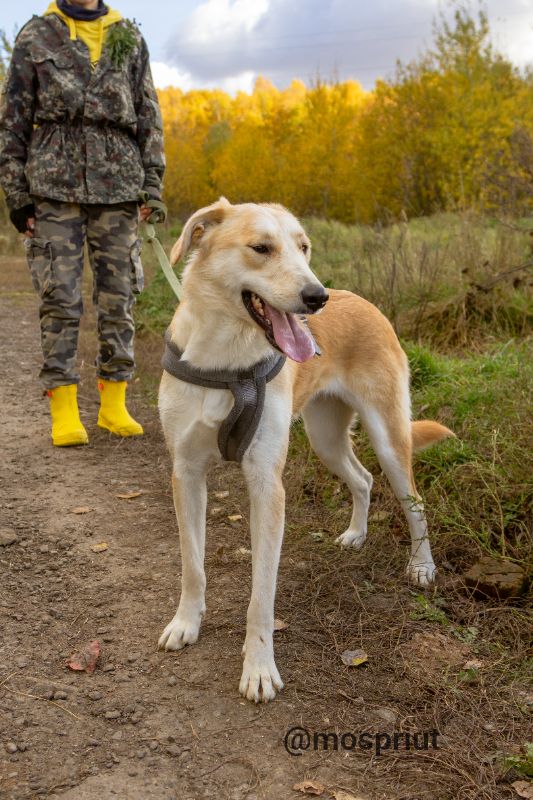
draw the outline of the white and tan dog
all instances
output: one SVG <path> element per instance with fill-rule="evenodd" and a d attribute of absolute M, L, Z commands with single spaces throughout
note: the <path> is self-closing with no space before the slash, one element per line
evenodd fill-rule
<path fill-rule="evenodd" d="M 172 251 L 173 264 L 192 250 L 183 277 L 184 296 L 171 323 L 171 339 L 183 353 L 183 359 L 201 369 L 246 369 L 273 353 L 274 347 L 290 356 L 279 374 L 267 385 L 264 410 L 257 432 L 242 461 L 251 503 L 252 591 L 249 605 L 240 693 L 251 701 L 269 701 L 283 685 L 273 655 L 274 602 L 278 564 L 284 528 L 285 496 L 282 480 L 292 416 L 301 413 L 312 448 L 328 468 L 346 482 L 354 498 L 350 526 L 337 540 L 342 546 L 360 548 L 365 540 L 372 477 L 353 454 L 349 431 L 357 413 L 407 518 L 411 535 L 411 556 L 406 570 L 410 579 L 423 586 L 432 582 L 435 573 L 423 507 L 416 490 L 411 466 L 412 452 L 453 434 L 448 429 L 433 421 L 411 422 L 408 361 L 389 322 L 373 305 L 348 291 L 325 290 L 309 267 L 311 243 L 297 219 L 280 205 L 231 204 L 224 198 L 192 215 Z M 161 382 L 159 400 L 160 416 L 173 465 L 172 486 L 181 542 L 182 584 L 178 610 L 159 639 L 159 646 L 174 651 L 197 640 L 205 607 L 205 563 L 206 471 L 210 460 L 220 459 L 216 433 L 233 406 L 232 392 L 187 384 L 164 371 Z M 323 353 L 315 358 L 313 342 L 297 317 L 323 309 L 319 315 L 309 317 L 309 326 Z"/>

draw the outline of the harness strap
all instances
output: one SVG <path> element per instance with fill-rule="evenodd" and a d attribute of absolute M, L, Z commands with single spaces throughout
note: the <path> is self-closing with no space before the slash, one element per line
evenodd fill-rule
<path fill-rule="evenodd" d="M 240 463 L 257 430 L 264 407 L 266 384 L 280 372 L 285 362 L 286 357 L 276 353 L 248 369 L 228 370 L 206 370 L 197 368 L 182 359 L 182 352 L 171 339 L 168 329 L 165 335 L 165 348 L 162 359 L 163 369 L 182 381 L 212 389 L 225 389 L 231 391 L 234 399 L 234 404 L 229 414 L 222 423 L 218 435 L 218 446 L 223 459 Z"/>

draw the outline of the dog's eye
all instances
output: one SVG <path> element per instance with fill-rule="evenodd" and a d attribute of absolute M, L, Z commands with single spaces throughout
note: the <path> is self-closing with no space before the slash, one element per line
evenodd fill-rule
<path fill-rule="evenodd" d="M 304 254 L 307 254 L 309 250 L 309 246 L 305 243 L 304 242 L 301 246 L 301 248 Z"/>
<path fill-rule="evenodd" d="M 268 245 L 264 244 L 261 244 L 257 245 L 249 245 L 256 253 L 265 255 L 270 253 L 270 249 Z"/>

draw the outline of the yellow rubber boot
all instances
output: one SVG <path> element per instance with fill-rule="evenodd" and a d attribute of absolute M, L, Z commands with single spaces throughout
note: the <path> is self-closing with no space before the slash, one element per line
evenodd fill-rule
<path fill-rule="evenodd" d="M 144 431 L 141 425 L 131 417 L 126 408 L 125 401 L 127 381 L 110 381 L 101 379 L 97 382 L 100 393 L 100 407 L 97 426 L 108 430 L 114 434 L 123 437 L 143 435 Z"/>
<path fill-rule="evenodd" d="M 56 387 L 47 391 L 50 402 L 50 411 L 52 419 L 52 440 L 54 446 L 72 446 L 88 444 L 88 436 L 79 416 L 77 397 L 77 384 L 71 384 Z"/>

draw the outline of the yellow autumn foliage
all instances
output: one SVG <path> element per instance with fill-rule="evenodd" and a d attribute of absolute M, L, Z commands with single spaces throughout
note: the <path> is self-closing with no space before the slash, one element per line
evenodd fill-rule
<path fill-rule="evenodd" d="M 451 26 L 443 22 L 435 37 L 434 50 L 406 67 L 399 66 L 394 80 L 378 82 L 372 92 L 365 92 L 356 81 L 329 84 L 320 82 L 309 88 L 296 79 L 283 91 L 259 77 L 251 94 L 238 93 L 234 98 L 219 90 L 183 92 L 173 87 L 159 92 L 164 124 L 168 168 L 165 183 L 166 200 L 172 212 L 183 216 L 223 194 L 233 201 L 275 201 L 287 205 L 297 214 L 329 217 L 348 222 L 372 222 L 466 207 L 495 208 L 523 213 L 531 209 L 533 198 L 533 74 L 520 72 L 491 49 L 487 18 L 481 13 L 477 21 L 459 9 Z"/>

